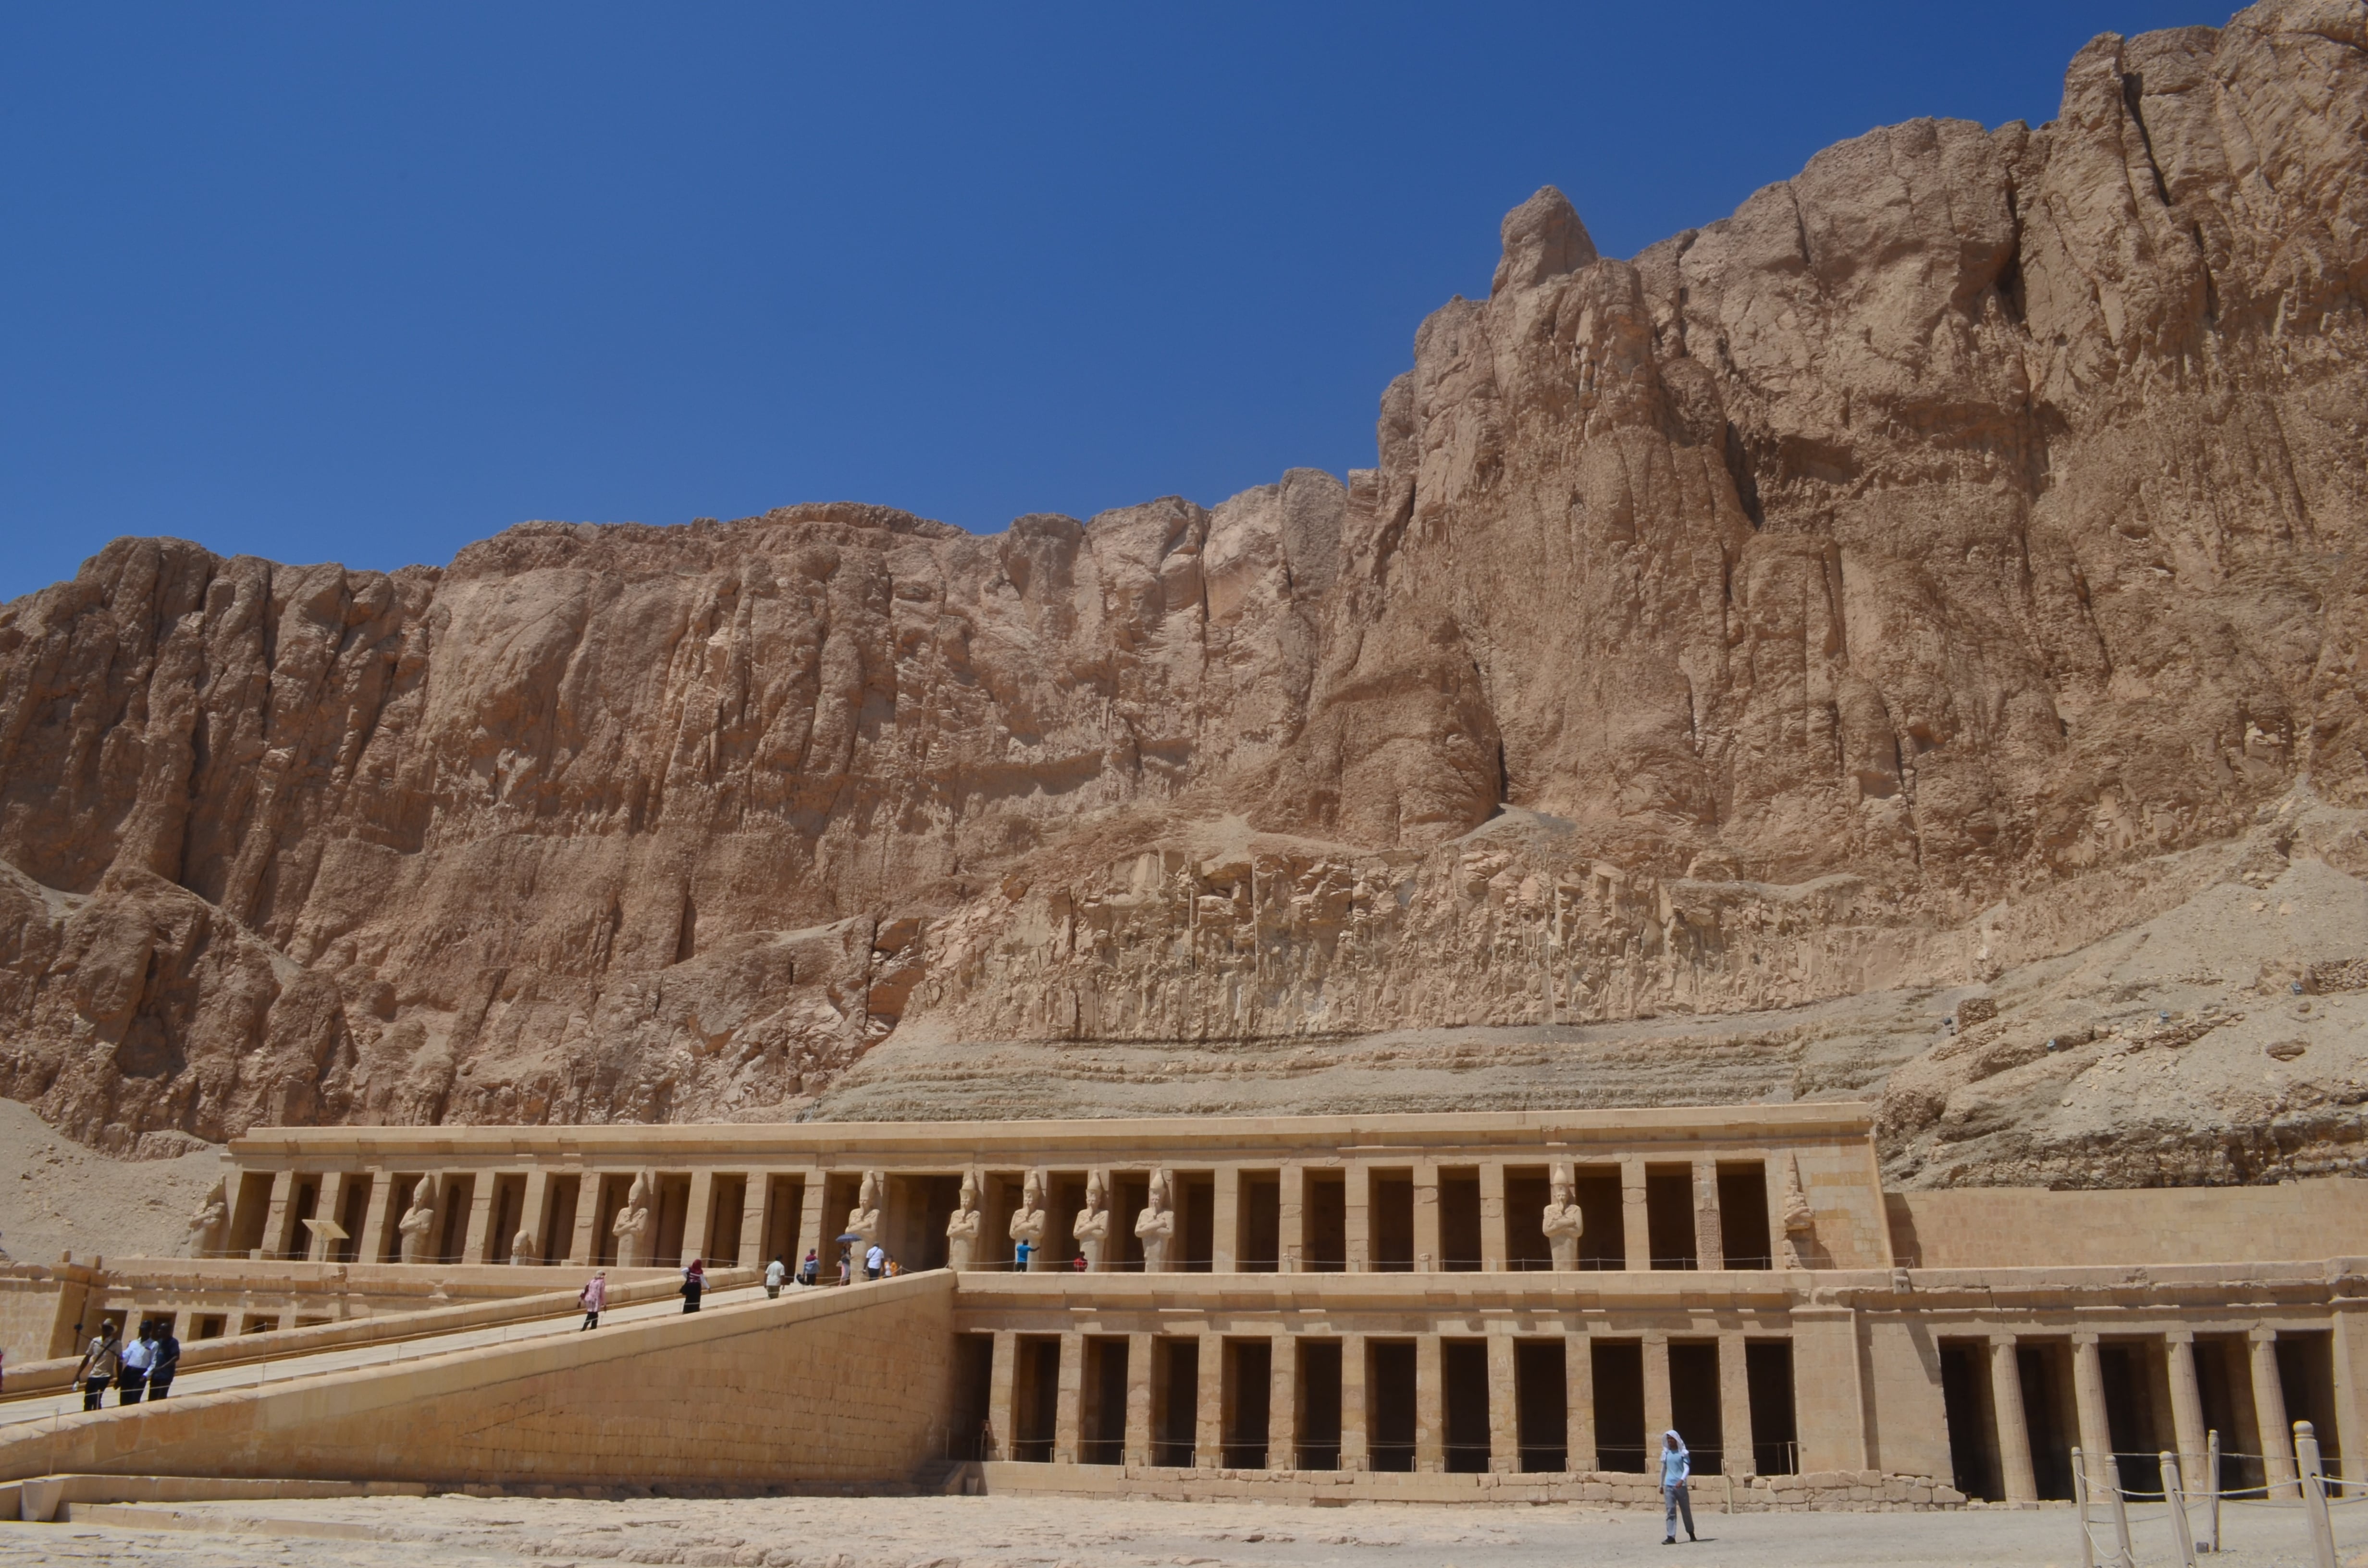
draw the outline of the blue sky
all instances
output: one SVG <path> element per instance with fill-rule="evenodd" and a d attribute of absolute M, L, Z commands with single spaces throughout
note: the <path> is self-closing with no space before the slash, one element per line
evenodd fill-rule
<path fill-rule="evenodd" d="M 1209 503 L 1295 466 L 1369 465 L 1375 403 L 1423 315 L 1454 293 L 1486 293 L 1501 213 L 1544 182 L 1565 189 L 1609 255 L 1716 218 L 1831 142 L 1918 114 L 2039 122 L 2055 112 L 2065 62 L 2092 34 L 2225 20 L 2224 6 L 2071 0 L 1775 6 L 1396 5 L 1352 5 L 14 6 L 0 20 L 0 599 L 55 580 L 118 533 L 174 533 L 224 551 L 376 567 L 435 561 L 518 519 L 679 521 L 811 499 L 876 500 L 984 530 L 1030 510 L 1079 514 L 1171 493 Z"/>

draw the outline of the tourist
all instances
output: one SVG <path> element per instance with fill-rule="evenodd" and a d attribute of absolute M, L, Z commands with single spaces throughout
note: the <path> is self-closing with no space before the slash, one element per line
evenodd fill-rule
<path fill-rule="evenodd" d="M 1661 1488 L 1665 1498 L 1666 1513 L 1664 1544 L 1674 1544 L 1681 1513 L 1689 1542 L 1697 1540 L 1691 1516 L 1690 1495 L 1691 1455 L 1675 1428 L 1665 1431 L 1661 1462 Z"/>
<path fill-rule="evenodd" d="M 102 1396 L 119 1369 L 120 1355 L 118 1340 L 119 1330 L 112 1321 L 103 1321 L 98 1334 L 92 1338 L 79 1363 L 74 1381 L 83 1386 L 85 1411 L 100 1409 Z"/>
<path fill-rule="evenodd" d="M 876 1280 L 882 1278 L 886 1257 L 884 1248 L 875 1242 L 870 1245 L 865 1256 L 865 1277 L 867 1280 Z"/>
<path fill-rule="evenodd" d="M 764 1285 L 768 1299 L 778 1299 L 788 1272 L 784 1258 L 778 1256 L 768 1265 L 764 1278 Z"/>
<path fill-rule="evenodd" d="M 604 1272 L 596 1272 L 584 1287 L 579 1296 L 578 1305 L 586 1312 L 582 1330 L 589 1330 L 598 1326 L 600 1314 L 605 1307 L 607 1288 Z"/>
<path fill-rule="evenodd" d="M 154 1349 L 149 1371 L 147 1398 L 150 1403 L 165 1399 L 176 1375 L 182 1346 L 174 1333 L 173 1322 L 170 1318 L 157 1321 L 154 1325 Z"/>
<path fill-rule="evenodd" d="M 705 1285 L 703 1260 L 694 1257 L 684 1270 L 684 1277 L 679 1290 L 684 1301 L 683 1312 L 687 1314 L 700 1311 L 700 1300 Z"/>
<path fill-rule="evenodd" d="M 818 1248 L 810 1248 L 803 1260 L 799 1277 L 802 1286 L 812 1287 L 818 1284 L 819 1273 Z"/>
<path fill-rule="evenodd" d="M 123 1346 L 117 1382 L 119 1404 L 136 1404 L 142 1402 L 146 1387 L 154 1353 L 153 1326 L 143 1322 L 136 1338 Z"/>
<path fill-rule="evenodd" d="M 1025 1272 L 1029 1269 L 1031 1248 L 1030 1242 L 1023 1239 L 1018 1242 L 1015 1248 L 1014 1272 Z"/>
<path fill-rule="evenodd" d="M 838 1263 L 838 1284 L 843 1287 L 850 1282 L 852 1267 L 851 1244 L 842 1244 Z"/>

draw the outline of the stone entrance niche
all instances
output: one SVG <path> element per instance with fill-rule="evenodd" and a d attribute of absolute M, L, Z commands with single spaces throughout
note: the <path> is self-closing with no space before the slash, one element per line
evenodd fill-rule
<path fill-rule="evenodd" d="M 1245 1272 L 1274 1272 L 1280 1269 L 1281 1175 L 1279 1171 L 1251 1171 L 1241 1174 L 1238 1189 L 1236 1229 L 1238 1250 L 1235 1269 Z"/>
<path fill-rule="evenodd" d="M 574 1262 L 580 1266 L 583 1260 L 575 1254 L 575 1239 L 582 1190 L 582 1177 L 569 1174 L 550 1178 L 540 1239 L 539 1257 L 546 1263 Z"/>
<path fill-rule="evenodd" d="M 1953 1467 L 1952 1483 L 1969 1497 L 1993 1501 L 2006 1501 L 1993 1402 L 1990 1397 L 1988 1358 L 1992 1349 L 1987 1341 L 1942 1341 L 1939 1346 L 1944 1411 Z M 1753 1391 L 1756 1418 L 1758 1390 Z"/>
<path fill-rule="evenodd" d="M 1300 1470 L 1336 1471 L 1340 1468 L 1342 1432 L 1342 1384 L 1343 1347 L 1340 1339 L 1301 1339 L 1297 1345 L 1295 1432 L 1297 1436 L 1295 1467 Z"/>
<path fill-rule="evenodd" d="M 1653 1165 L 1646 1166 L 1645 1190 L 1650 1267 L 1656 1270 L 1693 1270 L 1699 1265 L 1691 1166 L 1680 1165 Z"/>
<path fill-rule="evenodd" d="M 485 1262 L 507 1263 L 511 1256 L 511 1243 L 520 1227 L 524 1215 L 527 1178 L 523 1174 L 496 1176 L 493 1196 L 492 1222 L 485 1242 Z"/>
<path fill-rule="evenodd" d="M 2287 1420 L 2312 1422 L 2319 1445 L 2326 1473 L 2342 1474 L 2343 1433 L 2340 1428 L 2336 1411 L 2334 1348 L 2332 1332 L 2281 1330 L 2273 1346 Z"/>
<path fill-rule="evenodd" d="M 1052 1262 L 1061 1267 L 1069 1267 L 1083 1256 L 1082 1244 L 1073 1232 L 1076 1217 L 1085 1205 L 1088 1181 L 1087 1174 L 1081 1171 L 1049 1172 L 1046 1178 L 1047 1223 L 1043 1244 Z"/>
<path fill-rule="evenodd" d="M 1371 1267 L 1377 1272 L 1413 1272 L 1415 1266 L 1414 1183 L 1411 1170 L 1374 1169 L 1369 1174 L 1369 1213 Z"/>
<path fill-rule="evenodd" d="M 1514 1345 L 1514 1359 L 1518 1470 L 1527 1472 L 1553 1472 L 1568 1468 L 1567 1351 L 1564 1338 L 1520 1338 Z"/>
<path fill-rule="evenodd" d="M 758 1264 L 780 1257 L 793 1274 L 801 1268 L 806 1248 L 817 1246 L 817 1239 L 802 1234 L 806 1182 L 796 1176 L 776 1175 L 768 1177 L 765 1231 Z"/>
<path fill-rule="evenodd" d="M 1080 1392 L 1079 1463 L 1120 1466 L 1125 1462 L 1124 1446 L 1129 1385 L 1129 1340 L 1123 1336 L 1090 1336 L 1083 1341 L 1084 1367 Z"/>
<path fill-rule="evenodd" d="M 2122 1487 L 2135 1493 L 2160 1493 L 2163 1485 L 2158 1453 L 2178 1449 L 2171 1412 L 2165 1343 L 2157 1336 L 2148 1339 L 2105 1340 L 2098 1346 L 2109 1437 L 2120 1468 Z"/>
<path fill-rule="evenodd" d="M 473 1175 L 447 1176 L 434 1198 L 439 1210 L 438 1220 L 438 1242 L 433 1254 L 438 1261 L 447 1264 L 461 1263 L 477 1178 Z"/>
<path fill-rule="evenodd" d="M 1369 1465 L 1374 1471 L 1412 1471 L 1416 1467 L 1417 1419 L 1417 1344 L 1411 1340 L 1368 1339 L 1366 1389 L 1369 1410 Z"/>
<path fill-rule="evenodd" d="M 682 1255 L 689 1217 L 691 1178 L 689 1174 L 662 1174 L 657 1177 L 653 1210 L 653 1249 L 648 1261 L 653 1267 L 679 1267 L 689 1261 Z"/>
<path fill-rule="evenodd" d="M 1438 1172 L 1439 1260 L 1437 1267 L 1449 1271 L 1480 1271 L 1484 1262 L 1481 1217 L 1481 1187 L 1479 1171 L 1474 1167 L 1446 1167 Z"/>
<path fill-rule="evenodd" d="M 2073 1473 L 2070 1449 L 2078 1444 L 2078 1423 L 2075 1403 L 2071 1346 L 2066 1340 L 2021 1341 L 2015 1348 L 2036 1494 L 2040 1499 L 2070 1501 L 2073 1496 Z"/>
<path fill-rule="evenodd" d="M 994 1335 L 973 1332 L 956 1335 L 948 1433 L 948 1458 L 967 1461 L 996 1457 L 990 1439 L 989 1421 L 993 1397 Z"/>
<path fill-rule="evenodd" d="M 371 1179 L 365 1176 L 347 1179 L 336 1219 L 347 1235 L 333 1243 L 326 1257 L 333 1263 L 348 1264 L 359 1260 L 361 1237 L 367 1226 L 371 1187 Z"/>
<path fill-rule="evenodd" d="M 1050 1462 L 1053 1457 L 1056 1429 L 1060 1366 L 1060 1339 L 1054 1335 L 1023 1335 L 1017 1338 L 1011 1458 L 1027 1462 Z"/>
<path fill-rule="evenodd" d="M 595 1214 L 594 1256 L 596 1265 L 603 1268 L 618 1265 L 618 1241 L 613 1229 L 618 1214 L 624 1207 L 631 1191 L 633 1176 L 623 1173 L 611 1173 L 600 1176 Z"/>
<path fill-rule="evenodd" d="M 1552 1268 L 1552 1252 L 1542 1224 L 1543 1213 L 1552 1197 L 1550 1170 L 1545 1166 L 1512 1166 L 1504 1171 L 1507 1249 L 1506 1267 L 1514 1270 L 1544 1270 Z"/>
<path fill-rule="evenodd" d="M 702 1255 L 711 1266 L 735 1267 L 742 1262 L 744 1218 L 748 1182 L 745 1176 L 719 1173 L 712 1177 L 705 1219 L 706 1244 Z"/>
<path fill-rule="evenodd" d="M 1643 1345 L 1637 1340 L 1589 1339 L 1597 1444 L 1596 1468 L 1604 1471 L 1645 1471 L 1647 1456 Z"/>
<path fill-rule="evenodd" d="M 1581 1209 L 1584 1228 L 1578 1244 L 1578 1267 L 1582 1269 L 1611 1271 L 1622 1270 L 1628 1267 L 1622 1180 L 1617 1165 L 1581 1165 L 1574 1167 L 1574 1199 Z"/>
<path fill-rule="evenodd" d="M 1134 1232 L 1134 1220 L 1148 1204 L 1149 1175 L 1144 1172 L 1118 1172 L 1110 1179 L 1112 1196 L 1111 1256 L 1116 1269 L 1138 1273 L 1144 1268 L 1144 1252 L 1142 1239 Z"/>
<path fill-rule="evenodd" d="M 1323 1273 L 1343 1272 L 1347 1269 L 1346 1176 L 1339 1172 L 1310 1171 L 1304 1176 L 1303 1222 L 1304 1233 L 1303 1262 L 1306 1271 Z"/>
<path fill-rule="evenodd" d="M 1474 1338 L 1447 1338 L 1440 1342 L 1445 1471 L 1461 1473 L 1486 1473 L 1490 1470 L 1491 1448 L 1488 1350 L 1486 1340 Z"/>
<path fill-rule="evenodd" d="M 1713 1340 L 1673 1340 L 1668 1345 L 1670 1420 L 1691 1453 L 1693 1471 L 1706 1476 L 1725 1470 L 1718 1344 Z M 1647 1432 L 1648 1444 L 1657 1448 L 1659 1433 Z"/>
<path fill-rule="evenodd" d="M 1156 1466 L 1191 1467 L 1195 1460 L 1201 1340 L 1196 1336 L 1159 1336 L 1153 1340 L 1151 1402 L 1151 1463 Z"/>
<path fill-rule="evenodd" d="M 1801 1471 L 1794 1383 L 1793 1347 L 1790 1339 L 1748 1340 L 1745 1345 L 1745 1383 L 1750 1413 L 1753 1471 L 1763 1476 L 1798 1474 Z"/>
<path fill-rule="evenodd" d="M 1210 1272 L 1212 1268 L 1216 1210 L 1214 1174 L 1204 1172 L 1176 1172 L 1171 1191 L 1177 1210 L 1177 1226 L 1173 1246 L 1172 1267 L 1184 1272 Z"/>
<path fill-rule="evenodd" d="M 1720 1163 L 1716 1165 L 1716 1187 L 1719 1208 L 1719 1234 L 1724 1267 L 1729 1269 L 1770 1269 L 1775 1267 L 1770 1231 L 1766 1168 L 1763 1163 Z"/>
<path fill-rule="evenodd" d="M 1223 1341 L 1220 1433 L 1224 1465 L 1230 1468 L 1267 1469 L 1271 1400 L 1273 1340 L 1263 1336 L 1252 1338 L 1228 1338 Z"/>

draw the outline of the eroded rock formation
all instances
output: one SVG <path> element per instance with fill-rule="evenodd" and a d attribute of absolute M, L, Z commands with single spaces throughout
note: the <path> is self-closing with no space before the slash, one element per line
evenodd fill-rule
<path fill-rule="evenodd" d="M 1443 306 L 1382 401 L 1377 466 L 1338 480 L 1306 470 L 1206 510 L 1178 499 L 980 537 L 880 508 L 828 505 L 675 528 L 525 524 L 433 568 L 382 574 L 223 559 L 174 540 L 119 540 L 77 577 L 0 610 L 0 1088 L 102 1144 L 283 1119 L 508 1120 L 776 1117 L 803 1109 L 893 1033 L 848 1086 L 851 1111 L 916 1054 L 1173 1046 L 1196 1062 L 1406 1029 L 1464 1030 L 1460 1070 L 1489 1067 L 1488 1031 L 1735 1014 L 1995 981 L 2203 898 L 2273 813 L 2368 804 L 2361 659 L 2368 640 L 2368 26 L 2360 5 L 2283 0 L 2211 28 L 2094 41 L 2071 64 L 2060 119 L 2037 130 L 1919 120 L 1839 144 L 1716 224 L 1612 260 L 1552 189 L 1508 214 L 1489 298 Z M 1906 1070 L 1892 1149 L 1916 1173 L 1963 1074 L 1939 1059 Z M 1815 1079 L 1760 1093 L 1871 1092 L 1920 1039 Z M 1963 1180 L 2044 1159 L 1998 1145 L 1945 1167 Z M 2310 1145 L 2324 1157 L 2357 1121 L 2357 1098 Z M 1521 1095 L 1588 1094 L 1572 1074 Z"/>

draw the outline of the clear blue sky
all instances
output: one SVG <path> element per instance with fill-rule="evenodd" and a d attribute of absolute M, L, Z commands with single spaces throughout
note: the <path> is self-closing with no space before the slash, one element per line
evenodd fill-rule
<path fill-rule="evenodd" d="M 1429 310 L 1487 287 L 1501 213 L 1544 182 L 1565 189 L 1609 255 L 1716 218 L 1831 142 L 1918 114 L 2040 122 L 2055 113 L 2064 62 L 2093 33 L 2225 20 L 2226 0 L 1994 0 L 1988 5 L 1497 4 L 540 6 L 503 5 L 15 5 L 0 18 L 0 599 L 52 581 L 119 533 L 173 533 L 225 551 L 379 567 L 435 561 L 518 519 L 679 521 L 819 498 L 876 500 L 984 530 L 1030 510 L 1079 514 L 1175 492 L 1209 504 L 1291 467 L 1369 465 L 1375 402 Z"/>

